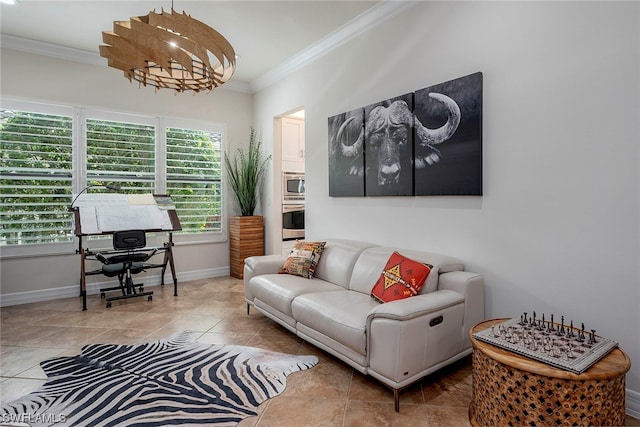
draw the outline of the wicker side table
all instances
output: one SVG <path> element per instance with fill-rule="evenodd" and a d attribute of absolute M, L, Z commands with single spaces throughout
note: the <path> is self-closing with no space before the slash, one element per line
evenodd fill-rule
<path fill-rule="evenodd" d="M 586 371 L 579 375 L 553 367 L 473 338 L 474 333 L 500 323 L 508 319 L 495 319 L 479 323 L 470 332 L 473 347 L 472 378 L 472 399 L 469 409 L 469 419 L 473 426 L 502 425 L 607 425 L 616 426 L 623 425 L 625 420 L 625 373 L 630 369 L 631 363 L 625 352 L 618 348 L 614 350 Z"/>

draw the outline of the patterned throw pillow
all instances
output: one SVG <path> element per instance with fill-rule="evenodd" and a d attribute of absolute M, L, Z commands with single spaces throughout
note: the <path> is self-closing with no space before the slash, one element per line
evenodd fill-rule
<path fill-rule="evenodd" d="M 326 242 L 314 242 L 298 241 L 294 246 L 289 256 L 285 262 L 279 273 L 284 274 L 290 274 L 304 277 L 309 279 L 313 277 L 317 265 L 320 258 Z"/>
<path fill-rule="evenodd" d="M 379 278 L 372 288 L 371 296 L 379 302 L 382 303 L 393 301 L 410 297 L 418 294 L 433 267 L 432 265 L 425 264 L 409 259 L 395 251 L 390 257 Z"/>

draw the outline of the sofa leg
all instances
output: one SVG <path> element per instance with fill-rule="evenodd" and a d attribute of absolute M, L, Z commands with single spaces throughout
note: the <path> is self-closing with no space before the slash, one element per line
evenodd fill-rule
<path fill-rule="evenodd" d="M 397 389 L 393 389 L 394 395 L 395 411 L 398 412 L 399 412 L 399 390 Z"/>
<path fill-rule="evenodd" d="M 247 303 L 247 315 L 250 315 L 250 305 L 251 304 Z"/>

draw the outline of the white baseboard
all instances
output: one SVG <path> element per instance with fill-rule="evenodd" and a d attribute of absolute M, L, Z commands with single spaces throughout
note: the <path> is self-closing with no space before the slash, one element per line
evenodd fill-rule
<path fill-rule="evenodd" d="M 42 290 L 20 292 L 16 293 L 0 295 L 0 307 L 47 301 L 66 298 L 77 297 L 80 295 L 78 284 L 74 285 Z M 184 272 L 177 274 L 179 288 L 180 282 L 204 279 L 208 278 L 229 276 L 230 267 L 218 268 Z M 87 295 L 99 294 L 101 288 L 107 287 L 118 286 L 117 280 L 110 280 L 87 284 Z M 145 287 L 159 286 L 161 282 L 161 277 L 159 273 L 155 275 L 149 275 L 142 278 Z M 173 286 L 170 274 L 165 276 L 165 285 Z"/>
<path fill-rule="evenodd" d="M 625 401 L 626 414 L 631 416 L 637 419 L 640 419 L 640 392 L 633 391 L 626 388 L 626 403 Z"/>

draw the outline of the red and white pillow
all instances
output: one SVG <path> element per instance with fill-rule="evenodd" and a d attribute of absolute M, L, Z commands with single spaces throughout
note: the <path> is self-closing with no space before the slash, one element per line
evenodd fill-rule
<path fill-rule="evenodd" d="M 433 266 L 416 261 L 406 257 L 395 251 L 388 260 L 380 276 L 374 285 L 371 291 L 371 296 L 378 301 L 383 303 L 402 299 L 417 295 L 420 291 L 430 273 Z"/>

